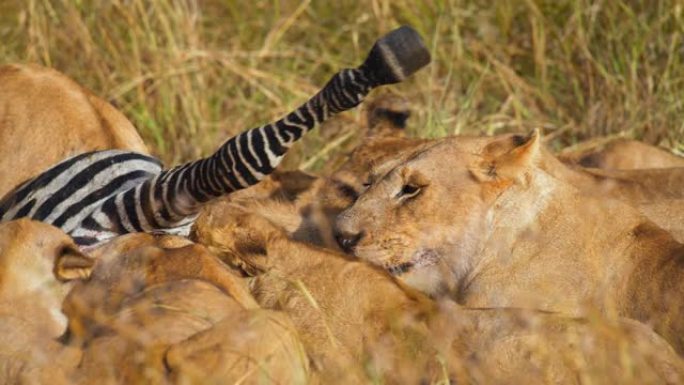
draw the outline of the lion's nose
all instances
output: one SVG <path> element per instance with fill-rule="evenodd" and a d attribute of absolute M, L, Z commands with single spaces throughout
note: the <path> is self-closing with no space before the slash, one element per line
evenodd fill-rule
<path fill-rule="evenodd" d="M 335 236 L 336 240 L 343 251 L 347 253 L 353 253 L 354 248 L 363 237 L 363 232 L 354 233 L 342 232 L 338 231 Z"/>

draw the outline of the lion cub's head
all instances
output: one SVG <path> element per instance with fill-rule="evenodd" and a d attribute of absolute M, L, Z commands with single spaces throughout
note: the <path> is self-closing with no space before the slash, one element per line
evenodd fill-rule
<path fill-rule="evenodd" d="M 428 143 L 377 167 L 372 174 L 366 188 L 354 205 L 338 216 L 336 223 L 336 236 L 339 244 L 346 251 L 383 268 L 408 284 L 430 294 L 447 293 L 459 288 L 454 287 L 471 269 L 493 225 L 500 220 L 494 213 L 504 204 L 510 205 L 510 197 L 504 192 L 519 189 L 527 189 L 535 163 L 540 155 L 540 136 L 536 131 L 527 138 L 522 136 L 487 137 L 456 137 Z M 533 194 L 526 194 L 533 200 Z"/>

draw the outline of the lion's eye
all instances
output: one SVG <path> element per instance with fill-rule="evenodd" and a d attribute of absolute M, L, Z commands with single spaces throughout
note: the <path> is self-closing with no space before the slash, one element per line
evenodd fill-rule
<path fill-rule="evenodd" d="M 398 198 L 410 198 L 414 197 L 420 193 L 421 189 L 421 187 L 411 184 L 407 184 L 403 186 L 401 190 L 397 195 Z"/>

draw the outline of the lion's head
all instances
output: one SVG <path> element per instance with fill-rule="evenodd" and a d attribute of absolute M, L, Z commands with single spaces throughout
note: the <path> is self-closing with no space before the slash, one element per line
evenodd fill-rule
<path fill-rule="evenodd" d="M 540 136 L 535 132 L 528 138 L 520 136 L 508 136 L 492 138 L 480 137 L 455 137 L 428 143 L 379 166 L 374 170 L 365 190 L 352 207 L 340 214 L 336 222 L 336 237 L 342 248 L 371 263 L 382 267 L 395 276 L 410 285 L 431 294 L 451 293 L 458 289 L 456 285 L 471 271 L 494 223 L 504 220 L 493 213 L 502 206 L 512 204 L 504 192 L 511 190 L 528 189 L 534 164 L 540 155 Z M 528 204 L 535 205 L 533 194 L 527 194 L 531 199 Z"/>

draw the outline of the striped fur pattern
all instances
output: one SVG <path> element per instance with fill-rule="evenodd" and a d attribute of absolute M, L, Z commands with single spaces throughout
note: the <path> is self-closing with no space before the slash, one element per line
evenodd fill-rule
<path fill-rule="evenodd" d="M 186 234 L 203 204 L 210 200 L 257 183 L 274 170 L 292 144 L 315 126 L 333 114 L 357 106 L 374 85 L 359 69 L 346 69 L 335 75 L 323 90 L 306 103 L 277 122 L 249 130 L 230 139 L 211 156 L 164 171 L 157 160 L 140 154 L 115 150 L 102 151 L 80 155 L 62 162 L 30 181 L 20 186 L 0 203 L 1 221 L 27 217 L 46 222 L 61 228 L 82 245 L 92 245 L 124 233 L 144 231 Z"/>
<path fill-rule="evenodd" d="M 203 204 L 211 200 L 257 183 L 274 170 L 290 147 L 308 131 L 334 114 L 357 106 L 372 89 L 380 85 L 399 82 L 428 63 L 430 58 L 418 34 L 408 27 L 401 27 L 376 42 L 364 64 L 357 68 L 343 70 L 334 75 L 321 91 L 300 107 L 274 123 L 251 129 L 228 140 L 211 156 L 164 171 L 157 160 L 137 153 L 110 150 L 84 154 L 63 161 L 42 174 L 18 187 L 0 202 L 0 220 L 5 221 L 23 217 L 28 217 L 55 225 L 70 234 L 79 245 L 94 245 L 118 235 L 133 232 L 160 232 L 186 235 Z"/>

